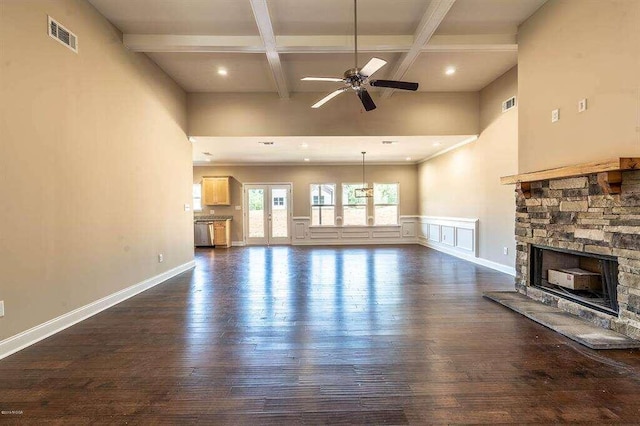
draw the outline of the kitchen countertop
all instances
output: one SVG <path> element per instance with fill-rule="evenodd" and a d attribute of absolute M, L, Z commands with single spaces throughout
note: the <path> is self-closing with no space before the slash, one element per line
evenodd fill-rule
<path fill-rule="evenodd" d="M 194 218 L 194 222 L 205 222 L 216 221 L 233 220 L 233 217 L 229 215 L 230 216 L 214 215 L 202 215 L 200 216 L 195 216 Z"/>

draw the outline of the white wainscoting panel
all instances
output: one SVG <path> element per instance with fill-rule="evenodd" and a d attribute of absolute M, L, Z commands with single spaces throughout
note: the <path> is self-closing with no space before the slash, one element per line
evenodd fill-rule
<path fill-rule="evenodd" d="M 456 228 L 456 238 L 457 246 L 462 249 L 472 252 L 474 251 L 474 245 L 475 241 L 474 234 L 474 230 L 466 228 Z"/>
<path fill-rule="evenodd" d="M 420 219 L 420 233 L 418 236 L 419 243 L 435 248 L 440 248 L 444 251 L 449 252 L 457 252 L 469 256 L 477 257 L 477 245 L 478 219 L 433 217 L 423 216 Z"/>
<path fill-rule="evenodd" d="M 310 226 L 310 217 L 293 217 L 293 227 L 294 231 L 292 245 L 355 245 L 378 244 L 416 244 L 418 235 L 416 231 L 419 223 L 419 216 L 400 216 L 398 225 L 382 226 L 325 226 Z"/>
<path fill-rule="evenodd" d="M 478 236 L 479 223 L 478 219 L 472 218 L 457 218 L 437 217 L 419 216 L 419 227 L 418 242 L 422 245 L 454 256 L 510 275 L 515 276 L 515 267 L 502 264 L 478 257 Z M 453 239 L 451 233 L 450 229 L 453 229 Z"/>
<path fill-rule="evenodd" d="M 441 240 L 440 242 L 449 246 L 455 247 L 456 245 L 456 241 L 455 237 L 456 233 L 456 229 L 452 226 L 448 226 L 442 225 L 440 234 L 441 234 Z"/>

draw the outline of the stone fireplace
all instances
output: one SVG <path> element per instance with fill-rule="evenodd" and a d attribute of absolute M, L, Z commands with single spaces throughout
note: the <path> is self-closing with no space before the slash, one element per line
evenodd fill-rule
<path fill-rule="evenodd" d="M 516 183 L 516 290 L 533 299 L 558 308 L 635 339 L 640 339 L 640 171 L 634 170 L 640 164 L 630 159 L 619 159 L 619 167 L 608 165 L 609 170 L 602 172 L 595 163 L 503 178 L 503 183 Z M 549 270 L 564 270 L 572 267 L 594 275 L 598 281 L 587 290 L 566 289 L 550 283 Z"/>

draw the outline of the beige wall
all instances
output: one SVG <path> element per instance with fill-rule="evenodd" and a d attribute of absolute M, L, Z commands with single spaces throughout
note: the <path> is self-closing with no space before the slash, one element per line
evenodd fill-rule
<path fill-rule="evenodd" d="M 0 319 L 0 340 L 13 335 L 193 259 L 191 212 L 183 212 L 183 203 L 190 203 L 192 174 L 191 147 L 186 138 L 186 102 L 184 92 L 144 55 L 129 52 L 122 46 L 120 33 L 96 12 L 88 2 L 80 0 L 0 0 L 0 145 L 0 272 L 0 299 L 5 301 L 6 316 Z M 79 55 L 47 36 L 47 13 L 79 36 Z M 158 252 L 164 253 L 165 263 L 157 263 Z"/>
<path fill-rule="evenodd" d="M 290 99 L 279 99 L 275 93 L 230 94 L 226 93 L 188 93 L 188 133 L 192 136 L 357 136 L 454 135 L 477 134 L 479 129 L 478 92 L 438 93 L 414 92 L 397 92 L 390 99 L 380 100 L 374 95 L 378 108 L 373 111 L 364 113 L 357 97 L 352 93 L 346 93 L 317 110 L 309 107 L 324 95 L 320 93 L 293 93 Z"/>
<path fill-rule="evenodd" d="M 515 209 L 514 192 L 513 186 L 501 186 L 498 177 L 517 173 L 518 137 L 518 107 L 502 114 L 501 102 L 517 94 L 518 68 L 514 67 L 480 92 L 480 113 L 482 130 L 477 141 L 471 143 L 421 164 L 419 168 L 419 204 L 420 214 L 430 216 L 479 218 L 479 257 L 495 262 L 511 266 L 515 264 L 514 214 Z M 507 246 L 509 254 L 505 256 L 502 248 Z"/>
<path fill-rule="evenodd" d="M 640 156 L 640 0 L 550 0 L 519 28 L 519 172 L 526 172 L 620 156 Z M 577 113 L 578 100 L 588 98 L 588 111 Z M 560 121 L 551 124 L 551 110 L 560 108 Z"/>
<path fill-rule="evenodd" d="M 355 165 L 332 166 L 229 166 L 209 167 L 197 166 L 193 168 L 194 183 L 199 183 L 203 176 L 231 176 L 231 200 L 232 206 L 204 206 L 203 213 L 207 215 L 212 208 L 216 215 L 233 215 L 232 228 L 232 241 L 243 241 L 242 224 L 242 211 L 235 210 L 235 206 L 242 206 L 242 184 L 253 183 L 293 183 L 293 216 L 310 216 L 310 183 L 335 183 L 339 192 L 341 183 L 362 183 L 362 167 Z M 384 166 L 366 165 L 366 180 L 370 183 L 393 183 L 398 182 L 400 186 L 400 215 L 416 215 L 418 210 L 417 201 L 417 166 L 413 165 Z"/>

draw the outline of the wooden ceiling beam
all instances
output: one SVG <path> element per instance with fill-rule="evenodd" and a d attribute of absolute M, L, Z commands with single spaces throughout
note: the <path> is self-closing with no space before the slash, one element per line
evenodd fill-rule
<path fill-rule="evenodd" d="M 250 0 L 251 5 L 258 28 L 264 45 L 265 51 L 274 79 L 278 93 L 281 98 L 289 98 L 289 93 L 287 87 L 286 80 L 279 54 L 277 50 L 276 39 L 267 5 L 266 0 Z"/>
<path fill-rule="evenodd" d="M 391 75 L 390 80 L 402 80 L 407 72 L 430 40 L 452 6 L 456 0 L 432 0 L 429 4 L 421 20 L 415 35 L 413 44 L 408 52 L 404 53 L 402 57 L 395 67 Z M 386 89 L 381 93 L 381 98 L 388 98 L 393 94 L 393 89 Z"/>
<path fill-rule="evenodd" d="M 123 41 L 129 50 L 140 52 L 170 52 L 195 53 L 199 52 L 220 53 L 267 53 L 260 36 L 174 35 L 124 34 Z M 428 43 L 421 48 L 421 52 L 472 52 L 495 51 L 517 51 L 516 35 L 433 35 Z M 353 37 L 348 35 L 307 35 L 303 36 L 276 36 L 276 52 L 281 53 L 349 53 L 353 51 Z M 409 52 L 414 40 L 414 35 L 359 35 L 359 51 L 372 53 L 379 52 Z"/>

